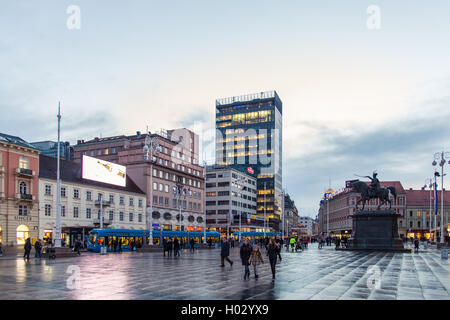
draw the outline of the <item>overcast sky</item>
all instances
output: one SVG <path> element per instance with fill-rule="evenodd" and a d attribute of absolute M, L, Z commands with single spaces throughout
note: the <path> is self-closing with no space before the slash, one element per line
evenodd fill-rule
<path fill-rule="evenodd" d="M 420 188 L 433 171 L 431 164 L 435 151 L 450 150 L 450 40 L 450 1 L 336 1 L 196 0 L 192 1 L 58 0 L 23 1 L 2 0 L 0 13 L 0 132 L 17 135 L 28 141 L 56 140 L 56 116 L 58 100 L 63 106 L 62 139 L 73 143 L 77 140 L 145 131 L 147 125 L 153 130 L 187 127 L 202 135 L 206 146 L 202 154 L 208 162 L 213 162 L 215 99 L 276 89 L 283 102 L 283 184 L 295 201 L 302 215 L 315 216 L 322 193 L 330 183 L 333 189 L 343 188 L 345 180 L 377 170 L 381 180 L 400 180 L 406 188 Z M 381 12 L 380 29 L 367 28 L 367 7 L 377 5 Z M 69 29 L 66 22 L 72 14 L 66 11 L 71 4 L 80 7 L 80 29 Z"/>

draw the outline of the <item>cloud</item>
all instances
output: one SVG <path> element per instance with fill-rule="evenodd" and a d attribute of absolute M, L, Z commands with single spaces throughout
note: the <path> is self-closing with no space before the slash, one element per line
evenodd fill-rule
<path fill-rule="evenodd" d="M 431 107 L 429 101 L 419 104 L 422 108 L 427 105 L 439 112 L 425 113 L 420 117 L 404 117 L 410 119 L 388 121 L 384 124 L 377 125 L 373 128 L 349 128 L 350 133 L 327 127 L 320 122 L 297 122 L 298 127 L 312 128 L 316 130 L 312 136 L 320 135 L 320 140 L 326 147 L 317 147 L 312 150 L 305 150 L 301 153 L 293 156 L 286 155 L 284 163 L 284 177 L 283 184 L 288 187 L 302 214 L 313 216 L 317 214 L 318 204 L 323 192 L 328 186 L 330 178 L 334 189 L 343 188 L 345 180 L 355 178 L 354 174 L 368 175 L 374 170 L 378 171 L 381 180 L 400 180 L 405 188 L 421 186 L 427 177 L 426 172 L 432 173 L 431 161 L 434 153 L 448 146 L 450 141 L 450 129 L 447 122 L 450 117 L 450 97 L 433 99 L 435 105 Z M 287 151 L 293 147 L 286 147 Z"/>

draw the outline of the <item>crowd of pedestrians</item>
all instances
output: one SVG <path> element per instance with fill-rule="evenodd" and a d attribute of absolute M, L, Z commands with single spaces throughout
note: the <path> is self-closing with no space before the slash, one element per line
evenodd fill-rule
<path fill-rule="evenodd" d="M 283 239 L 272 239 L 266 238 L 264 239 L 259 239 L 251 244 L 248 239 L 243 240 L 239 250 L 241 262 L 244 267 L 244 280 L 250 279 L 250 270 L 253 265 L 253 270 L 255 279 L 258 279 L 258 267 L 264 263 L 263 253 L 261 251 L 264 246 L 266 255 L 268 257 L 272 273 L 272 279 L 275 279 L 277 259 L 282 260 L 281 254 L 280 254 L 283 243 Z M 232 266 L 234 262 L 229 258 L 230 254 L 230 248 L 235 247 L 235 242 L 234 238 L 228 239 L 224 236 L 221 240 L 221 267 L 225 267 L 225 260 Z"/>

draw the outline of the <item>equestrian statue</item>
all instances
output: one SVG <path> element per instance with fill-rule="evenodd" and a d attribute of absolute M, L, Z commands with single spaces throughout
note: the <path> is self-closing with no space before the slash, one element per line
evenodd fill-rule
<path fill-rule="evenodd" d="M 392 206 L 392 201 L 388 195 L 392 194 L 396 200 L 397 195 L 395 188 L 392 186 L 385 188 L 380 186 L 380 182 L 377 177 L 377 173 L 374 171 L 372 177 L 368 176 L 361 176 L 365 178 L 368 178 L 372 181 L 369 185 L 365 182 L 357 180 L 353 180 L 349 181 L 349 186 L 356 192 L 361 194 L 361 198 L 356 204 L 356 209 L 359 210 L 358 205 L 362 202 L 363 205 L 361 211 L 363 211 L 365 206 L 366 201 L 373 199 L 380 199 L 380 203 L 377 208 L 377 210 L 380 210 L 381 206 L 388 202 L 389 204 L 389 211 Z"/>

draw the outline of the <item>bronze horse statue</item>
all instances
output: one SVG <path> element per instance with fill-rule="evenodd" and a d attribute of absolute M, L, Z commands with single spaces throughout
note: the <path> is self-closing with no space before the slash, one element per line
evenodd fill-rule
<path fill-rule="evenodd" d="M 350 185 L 355 191 L 361 194 L 361 198 L 356 204 L 356 208 L 358 211 L 358 204 L 362 202 L 363 204 L 361 211 L 364 210 L 365 203 L 371 199 L 380 199 L 381 201 L 376 210 L 380 210 L 381 206 L 388 202 L 390 210 L 392 206 L 392 200 L 388 197 L 390 192 L 396 200 L 397 194 L 395 188 L 391 186 L 387 187 L 388 188 L 381 187 L 377 190 L 372 191 L 367 183 L 358 180 L 350 182 Z"/>

